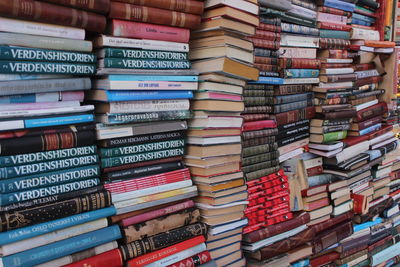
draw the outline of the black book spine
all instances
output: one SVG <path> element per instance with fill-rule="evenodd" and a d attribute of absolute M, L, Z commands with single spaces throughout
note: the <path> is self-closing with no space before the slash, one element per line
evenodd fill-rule
<path fill-rule="evenodd" d="M 276 140 L 275 136 L 269 136 L 265 137 L 257 138 L 254 139 L 246 140 L 242 142 L 242 147 L 248 147 L 261 145 L 269 143 L 274 143 Z"/>
<path fill-rule="evenodd" d="M 310 121 L 308 120 L 303 120 L 299 121 L 292 123 L 279 126 L 278 127 L 278 132 L 283 132 L 281 131 L 289 130 L 291 128 L 307 126 L 309 126 Z"/>
<path fill-rule="evenodd" d="M 307 129 L 307 131 L 300 133 L 299 134 L 292 137 L 291 137 L 277 141 L 279 147 L 284 146 L 288 144 L 292 143 L 305 138 L 309 137 L 309 132 Z"/>
<path fill-rule="evenodd" d="M 106 180 L 114 182 L 124 179 L 129 178 L 138 178 L 153 175 L 172 171 L 184 168 L 184 164 L 180 161 L 176 161 L 178 162 L 162 163 L 158 164 L 149 166 L 145 166 L 132 169 L 108 173 L 104 174 L 103 178 Z"/>
<path fill-rule="evenodd" d="M 21 138 L 17 141 L 13 139 L 0 140 L 0 155 L 3 156 L 18 154 L 38 152 L 69 148 L 92 145 L 95 143 L 95 131 L 84 131 L 82 132 L 74 132 L 52 133 L 36 136 L 27 137 Z"/>
<path fill-rule="evenodd" d="M 205 235 L 207 232 L 207 226 L 202 223 L 196 223 L 169 231 L 146 238 L 139 240 L 133 242 L 120 247 L 124 260 L 126 260 L 143 255 L 156 250 L 164 248 L 200 235 Z"/>
<path fill-rule="evenodd" d="M 274 160 L 278 158 L 279 157 L 279 153 L 278 151 L 274 151 L 272 152 L 260 154 L 254 156 L 246 157 L 242 158 L 242 166 L 246 166 L 255 164 L 268 161 Z"/>
<path fill-rule="evenodd" d="M 278 143 L 279 145 L 279 141 L 284 139 L 293 137 L 295 135 L 301 134 L 309 131 L 310 128 L 309 125 L 303 125 L 301 126 L 292 128 L 281 131 L 277 136 Z"/>
<path fill-rule="evenodd" d="M 271 136 L 276 136 L 278 133 L 278 129 L 276 128 L 271 128 L 273 129 L 268 129 L 253 131 L 243 132 L 242 135 L 243 140 L 247 140 L 257 138 Z"/>
<path fill-rule="evenodd" d="M 274 143 L 270 143 L 262 145 L 255 146 L 244 148 L 243 147 L 242 153 L 242 157 L 249 157 L 260 154 L 264 153 L 273 152 L 277 150 L 278 148 L 278 146 L 276 142 Z"/>

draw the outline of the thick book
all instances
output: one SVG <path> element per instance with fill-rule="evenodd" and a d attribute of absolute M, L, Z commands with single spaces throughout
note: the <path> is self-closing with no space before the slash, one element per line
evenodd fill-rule
<path fill-rule="evenodd" d="M 104 31 L 106 26 L 106 18 L 101 15 L 73 8 L 60 6 L 60 5 L 46 3 L 39 1 L 33 1 L 18 0 L 6 3 L 0 8 L 0 14 L 4 16 L 10 16 L 11 14 L 21 19 L 31 20 L 41 22 L 69 26 L 86 29 L 91 32 L 100 33 Z"/>
<path fill-rule="evenodd" d="M 188 1 L 181 2 L 173 0 L 167 0 L 169 1 L 161 0 L 144 0 L 146 1 L 140 0 L 120 0 L 117 2 L 122 2 L 137 5 L 141 5 L 151 7 L 175 11 L 200 15 L 203 13 L 204 7 L 204 3 L 201 1 L 188 0 Z"/>
<path fill-rule="evenodd" d="M 111 2 L 110 11 L 108 15 L 109 18 L 137 21 L 150 23 L 167 25 L 171 26 L 194 29 L 199 25 L 201 20 L 200 16 L 194 15 L 192 14 L 173 11 L 158 8 L 135 5 L 119 3 L 117 2 Z"/>
<path fill-rule="evenodd" d="M 341 240 L 353 234 L 353 226 L 352 222 L 345 222 L 347 223 L 339 224 L 323 232 L 318 234 L 313 241 L 313 251 L 314 253 L 318 253 L 332 245 L 336 244 L 337 243 Z"/>

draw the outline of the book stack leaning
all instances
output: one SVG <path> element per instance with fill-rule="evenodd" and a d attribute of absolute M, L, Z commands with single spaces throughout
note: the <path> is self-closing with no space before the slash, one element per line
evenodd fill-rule
<path fill-rule="evenodd" d="M 244 109 L 243 96 L 243 88 L 246 80 L 257 80 L 259 71 L 253 67 L 254 60 L 252 43 L 244 39 L 254 34 L 259 22 L 258 17 L 258 5 L 250 1 L 238 1 L 205 1 L 205 11 L 202 24 L 192 35 L 190 57 L 193 61 L 193 68 L 200 72 L 199 92 L 195 95 L 192 105 L 194 117 L 189 124 L 188 151 L 185 161 L 191 171 L 193 178 L 199 189 L 199 197 L 195 200 L 201 211 L 202 221 L 209 225 L 209 230 L 206 245 L 218 266 L 243 266 L 245 262 L 241 251 L 242 229 L 247 223 L 244 213 L 247 202 L 247 195 L 246 186 L 240 164 L 242 151 L 241 132 L 243 120 L 240 116 Z"/>
<path fill-rule="evenodd" d="M 210 262 L 211 258 L 204 243 L 208 227 L 200 221 L 200 213 L 190 198 L 197 196 L 197 187 L 193 186 L 189 169 L 184 166 L 182 159 L 185 152 L 187 121 L 191 116 L 189 100 L 198 86 L 197 73 L 191 70 L 191 65 L 188 59 L 190 29 L 198 26 L 203 8 L 203 2 L 189 1 L 174 4 L 170 1 L 150 1 L 137 5 L 126 3 L 131 1 L 112 1 L 109 14 L 109 23 L 106 33 L 93 39 L 99 59 L 97 76 L 93 83 L 93 88 L 87 95 L 87 100 L 94 102 L 97 124 L 96 128 L 104 187 L 110 192 L 117 214 L 110 219 L 114 223 L 118 223 L 124 236 L 120 242 L 119 253 L 112 256 L 114 262 L 120 262 L 128 266 L 167 266 L 194 261 L 202 263 Z"/>
<path fill-rule="evenodd" d="M 96 72 L 96 56 L 92 53 L 92 43 L 85 40 L 86 31 L 99 32 L 105 28 L 106 18 L 102 14 L 107 13 L 109 1 L 100 1 L 92 6 L 84 4 L 74 4 L 64 6 L 36 1 L 12 1 L 1 5 L 0 11 L 1 29 L 0 83 L 1 151 L 0 155 L 1 173 L 1 265 L 6 266 L 59 266 L 69 264 L 94 254 L 117 248 L 115 240 L 121 237 L 119 228 L 108 224 L 107 217 L 116 212 L 111 205 L 111 195 L 101 187 L 99 161 L 95 142 L 93 106 L 80 104 L 84 99 L 84 90 L 90 89 L 91 83 L 88 77 Z M 73 14 L 88 18 L 85 22 L 73 19 Z M 60 1 L 47 1 L 56 3 Z"/>

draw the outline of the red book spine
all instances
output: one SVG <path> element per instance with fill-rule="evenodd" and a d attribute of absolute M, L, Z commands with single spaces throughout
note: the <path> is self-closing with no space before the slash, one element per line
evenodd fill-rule
<path fill-rule="evenodd" d="M 330 51 L 329 49 L 329 53 L 328 58 L 332 58 L 339 59 L 348 58 L 349 56 L 349 52 L 346 50 L 331 49 Z"/>
<path fill-rule="evenodd" d="M 315 232 L 318 233 L 328 229 L 335 225 L 336 225 L 351 219 L 353 217 L 353 213 L 352 212 L 348 212 L 344 214 L 330 219 L 326 221 L 312 226 L 313 229 L 314 227 Z"/>
<path fill-rule="evenodd" d="M 12 1 L 2 1 L 0 7 L 0 15 L 16 17 L 19 19 L 24 19 L 53 24 L 82 28 L 92 32 L 100 33 L 104 32 L 106 25 L 106 18 L 103 16 L 85 11 L 37 1 L 29 0 L 16 0 Z"/>
<path fill-rule="evenodd" d="M 122 256 L 119 249 L 114 249 L 100 254 L 71 264 L 65 265 L 65 267 L 88 267 L 86 266 L 95 267 L 100 267 L 104 266 L 111 267 L 122 267 L 123 265 L 123 261 Z"/>
<path fill-rule="evenodd" d="M 194 207 L 194 203 L 191 199 L 182 203 L 180 203 L 170 206 L 162 208 L 157 210 L 151 211 L 131 217 L 122 220 L 120 224 L 124 227 L 139 223 L 153 219 L 169 214 L 170 214 L 183 210 L 193 207 Z"/>
<path fill-rule="evenodd" d="M 340 39 L 328 38 L 320 38 L 320 48 L 323 49 L 344 49 L 348 48 L 351 44 L 349 40 Z"/>
<path fill-rule="evenodd" d="M 109 30 L 109 34 L 116 37 L 136 38 L 141 39 L 145 39 L 166 41 L 175 42 L 188 43 L 190 36 L 190 30 L 188 29 L 167 26 L 152 24 L 136 22 L 121 20 L 112 20 Z"/>
<path fill-rule="evenodd" d="M 320 69 L 321 65 L 321 64 L 320 60 L 316 59 L 296 59 L 286 58 L 282 58 L 280 59 L 279 60 L 279 66 L 282 68 L 288 68 L 299 69 L 303 68 L 310 69 Z"/>
<path fill-rule="evenodd" d="M 284 113 L 276 114 L 276 118 L 277 124 L 278 126 L 291 123 L 296 122 L 300 120 L 309 119 L 315 117 L 315 108 L 313 107 L 307 107 L 307 108 L 299 110 L 286 112 Z"/>
<path fill-rule="evenodd" d="M 276 65 L 278 62 L 279 61 L 275 58 L 265 57 L 255 56 L 255 63 L 257 64 L 261 64 Z"/>
<path fill-rule="evenodd" d="M 307 175 L 309 176 L 313 176 L 321 174 L 323 171 L 323 167 L 321 166 L 317 166 L 307 169 Z"/>
<path fill-rule="evenodd" d="M 348 32 L 352 30 L 352 27 L 349 25 L 338 24 L 334 23 L 325 22 L 321 22 L 318 24 L 319 28 L 324 29 L 333 30 L 344 31 L 348 31 Z"/>
<path fill-rule="evenodd" d="M 392 125 L 388 125 L 377 131 L 373 132 L 369 134 L 367 134 L 368 139 L 370 140 L 380 136 L 393 130 L 393 126 Z"/>
<path fill-rule="evenodd" d="M 74 8 L 81 9 L 94 12 L 103 14 L 107 14 L 109 10 L 110 6 L 110 0 L 102 0 L 90 1 L 84 0 L 86 1 L 66 0 L 44 0 L 44 2 L 50 2 L 56 4 L 73 7 Z"/>
<path fill-rule="evenodd" d="M 356 82 L 355 80 L 355 85 L 356 87 L 360 87 L 365 85 L 377 83 L 381 82 L 384 79 L 380 76 L 373 76 L 375 77 L 371 77 L 359 79 Z"/>
<path fill-rule="evenodd" d="M 366 213 L 364 212 L 368 210 L 368 203 L 367 196 L 356 194 L 351 194 L 351 198 L 353 199 L 354 209 L 353 207 L 354 212 L 358 214 L 361 214 Z"/>
<path fill-rule="evenodd" d="M 152 252 L 135 258 L 128 261 L 127 264 L 128 267 L 140 267 L 151 263 L 157 261 L 161 259 L 180 252 L 187 249 L 198 245 L 205 242 L 205 240 L 204 236 L 198 236 L 196 237 L 182 242 L 169 247 Z"/>
<path fill-rule="evenodd" d="M 271 31 L 266 31 L 258 29 L 256 29 L 256 33 L 255 33 L 254 37 L 259 38 L 264 40 L 275 41 L 280 41 L 281 38 L 279 33 L 269 32 Z"/>
<path fill-rule="evenodd" d="M 318 9 L 320 12 L 333 14 L 341 16 L 346 16 L 350 17 L 352 13 L 350 12 L 345 11 L 333 8 L 327 7 L 323 6 L 325 7 L 319 7 L 319 9 Z"/>
<path fill-rule="evenodd" d="M 351 146 L 367 140 L 368 140 L 368 136 L 366 134 L 365 136 L 349 137 L 348 137 L 345 139 L 341 141 L 347 146 Z"/>
<path fill-rule="evenodd" d="M 198 254 L 168 266 L 166 267 L 186 267 L 197 266 L 208 262 L 212 260 L 210 253 L 207 251 L 205 251 Z"/>
<path fill-rule="evenodd" d="M 118 0 L 118 2 L 123 2 L 135 5 L 139 5 L 157 8 L 176 11 L 186 13 L 188 13 L 200 15 L 203 13 L 204 9 L 204 4 L 202 1 L 184 0 Z"/>
<path fill-rule="evenodd" d="M 312 211 L 323 207 L 329 205 L 329 198 L 324 198 L 322 199 L 308 203 L 305 204 L 305 206 L 304 210 L 308 211 Z"/>
<path fill-rule="evenodd" d="M 312 259 L 311 258 L 310 263 L 311 267 L 318 267 L 332 262 L 340 258 L 340 254 L 337 252 L 331 252 Z"/>
<path fill-rule="evenodd" d="M 117 19 L 137 21 L 158 24 L 192 29 L 200 25 L 201 20 L 200 16 L 195 15 L 186 13 L 179 12 L 156 8 L 134 5 L 127 4 L 115 2 L 111 2 L 111 6 L 109 14 L 109 18 L 113 18 Z"/>
<path fill-rule="evenodd" d="M 375 65 L 372 63 L 366 63 L 364 64 L 357 64 L 354 68 L 355 71 L 359 71 L 370 70 L 375 69 Z"/>
<path fill-rule="evenodd" d="M 256 68 L 260 70 L 261 71 L 273 72 L 277 72 L 278 70 L 278 66 L 274 65 L 262 64 L 255 63 L 254 66 Z"/>
<path fill-rule="evenodd" d="M 276 128 L 277 126 L 275 121 L 273 120 L 263 120 L 265 121 L 248 122 L 244 123 L 243 126 L 242 130 L 245 131 L 251 131 L 260 130 L 268 128 Z"/>
<path fill-rule="evenodd" d="M 189 180 L 191 179 L 189 169 L 182 169 L 184 170 L 179 170 L 161 174 L 145 177 L 130 180 L 126 180 L 119 182 L 106 183 L 104 186 L 106 189 L 112 193 L 118 194 L 119 193 L 123 193 L 154 187 L 182 181 Z"/>
<path fill-rule="evenodd" d="M 267 114 L 244 114 L 240 116 L 244 119 L 245 122 L 251 122 L 255 121 L 264 120 L 269 118 L 269 115 Z"/>
<path fill-rule="evenodd" d="M 362 110 L 357 112 L 357 116 L 356 117 L 357 121 L 363 121 L 371 118 L 383 114 L 388 111 L 387 104 L 383 102 L 377 104 Z"/>
<path fill-rule="evenodd" d="M 280 42 L 276 41 L 270 41 L 262 39 L 251 37 L 247 37 L 247 40 L 252 41 L 255 47 L 270 49 L 276 50 L 280 48 Z"/>
<path fill-rule="evenodd" d="M 382 121 L 382 117 L 380 116 L 376 117 L 375 117 L 362 122 L 358 123 L 358 126 L 359 130 L 363 130 L 364 129 L 372 126 L 376 124 L 381 122 Z"/>
<path fill-rule="evenodd" d="M 270 24 L 260 23 L 258 28 L 257 29 L 265 31 L 276 32 L 281 32 L 281 27 L 276 25 Z"/>

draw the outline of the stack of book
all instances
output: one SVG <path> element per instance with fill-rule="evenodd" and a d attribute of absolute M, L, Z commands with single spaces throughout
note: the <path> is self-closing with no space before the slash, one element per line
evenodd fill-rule
<path fill-rule="evenodd" d="M 190 169 L 194 180 L 199 189 L 199 197 L 195 199 L 201 211 L 202 221 L 209 225 L 209 232 L 206 243 L 212 257 L 216 262 L 218 266 L 243 266 L 245 262 L 241 251 L 242 228 L 248 223 L 244 215 L 248 195 L 240 164 L 242 151 L 241 136 L 241 128 L 244 120 L 239 116 L 244 109 L 243 96 L 243 88 L 246 80 L 258 80 L 258 71 L 254 66 L 253 45 L 245 38 L 255 34 L 255 28 L 259 25 L 258 12 L 259 7 L 255 1 L 236 0 L 232 1 L 211 1 L 205 1 L 205 11 L 202 24 L 192 35 L 190 57 L 194 69 L 200 72 L 200 79 L 199 91 L 195 96 L 192 105 L 194 116 L 189 125 L 188 149 L 185 162 Z"/>
<path fill-rule="evenodd" d="M 175 3 L 168 1 L 148 1 L 139 5 L 124 3 L 128 1 L 112 1 L 108 16 L 110 20 L 105 35 L 98 36 L 93 40 L 99 59 L 97 76 L 93 83 L 93 89 L 87 95 L 87 100 L 95 104 L 97 135 L 104 187 L 110 192 L 117 215 L 111 218 L 113 223 L 120 223 L 124 238 L 120 241 L 119 254 L 112 255 L 114 260 L 132 266 L 167 266 L 197 259 L 201 263 L 209 262 L 211 258 L 204 244 L 207 226 L 200 222 L 200 212 L 189 198 L 197 196 L 197 187 L 193 185 L 189 169 L 184 166 L 182 159 L 185 152 L 187 121 L 191 116 L 189 99 L 193 98 L 193 91 L 198 89 L 198 77 L 196 72 L 190 70 L 191 64 L 188 57 L 190 30 L 199 25 L 204 3 L 195 1 L 185 1 L 181 3 Z"/>
<path fill-rule="evenodd" d="M 88 77 L 96 72 L 96 56 L 92 53 L 92 43 L 85 40 L 86 31 L 99 32 L 105 28 L 106 20 L 105 16 L 95 13 L 106 13 L 109 5 L 108 1 L 100 1 L 91 6 L 85 3 L 75 3 L 65 6 L 35 1 L 12 1 L 3 5 L 0 11 L 2 28 L 1 36 L 0 85 L 1 89 L 0 106 L 1 184 L 1 247 L 2 253 L 1 264 L 5 266 L 30 266 L 42 264 L 49 266 L 59 266 L 78 261 L 94 254 L 116 249 L 117 245 L 115 241 L 122 236 L 117 226 L 109 226 L 107 217 L 115 214 L 115 210 L 111 205 L 111 195 L 101 187 L 99 161 L 95 144 L 93 105 L 80 105 L 84 98 L 84 91 L 92 86 Z M 75 18 L 86 17 L 85 21 Z"/>

